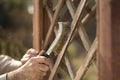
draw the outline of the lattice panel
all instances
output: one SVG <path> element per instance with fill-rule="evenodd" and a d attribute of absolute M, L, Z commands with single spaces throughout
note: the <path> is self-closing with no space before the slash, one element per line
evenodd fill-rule
<path fill-rule="evenodd" d="M 43 13 L 44 13 L 43 20 L 45 16 L 49 17 L 44 20 L 49 19 L 50 24 L 48 28 L 47 28 L 48 30 L 44 37 L 42 42 L 44 43 L 42 44 L 41 44 L 45 50 L 48 48 L 51 43 L 51 42 L 54 37 L 53 34 L 56 35 L 56 29 L 58 26 L 58 22 L 65 22 L 69 23 L 67 24 L 70 28 L 70 33 L 69 31 L 68 37 L 65 44 L 63 45 L 62 49 L 58 55 L 57 56 L 53 56 L 55 57 L 52 69 L 48 80 L 65 80 L 64 76 L 61 75 L 64 75 L 69 77 L 68 80 L 83 80 L 83 78 L 90 66 L 92 65 L 96 71 L 95 54 L 95 53 L 97 46 L 97 41 L 96 34 L 95 29 L 96 31 L 95 18 L 96 11 L 95 1 L 93 0 L 56 0 L 44 0 L 43 3 L 44 8 Z M 73 67 L 75 67 L 75 65 L 73 65 L 72 60 L 71 61 L 69 50 L 67 50 L 73 41 L 76 40 L 77 38 L 79 43 L 78 45 L 82 46 L 84 49 L 85 50 L 83 54 L 85 54 L 84 58 L 82 58 L 82 60 L 81 64 L 77 70 Z M 43 29 L 44 31 L 46 30 L 44 29 Z M 90 35 L 94 34 L 93 35 L 93 36 Z M 52 40 L 51 37 L 52 37 L 53 37 Z M 91 24 L 93 23 L 94 25 Z M 81 53 L 80 51 L 79 54 Z M 91 29 L 91 33 L 90 31 Z M 74 54 L 76 54 L 75 52 Z M 54 3 L 55 2 L 57 3 Z M 94 27 L 91 27 L 92 26 Z"/>

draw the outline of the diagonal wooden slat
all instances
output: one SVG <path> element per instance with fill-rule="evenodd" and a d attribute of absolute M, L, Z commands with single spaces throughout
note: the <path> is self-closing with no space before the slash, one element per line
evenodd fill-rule
<path fill-rule="evenodd" d="M 90 49 L 89 50 L 87 55 L 85 59 L 82 64 L 82 65 L 77 72 L 76 76 L 74 80 L 81 80 L 83 77 L 87 69 L 87 68 L 92 60 L 92 59 L 95 54 L 96 48 L 97 50 L 97 46 L 98 42 L 96 37 Z"/>
<path fill-rule="evenodd" d="M 84 46 L 86 50 L 87 51 L 88 51 L 91 45 L 91 43 L 85 29 L 83 26 L 84 25 L 80 25 L 79 23 L 80 27 L 78 27 L 78 33 L 81 39 Z"/>
<path fill-rule="evenodd" d="M 81 38 L 82 41 L 84 46 L 87 51 L 90 49 L 91 43 L 85 30 L 82 24 L 81 23 L 77 24 L 81 26 L 78 27 L 78 33 Z M 74 7 L 75 9 L 74 5 L 71 4 L 70 0 L 66 0 L 68 1 L 66 3 L 73 19 L 75 10 Z M 84 23 L 88 21 L 91 17 L 92 16 L 95 14 L 95 5 L 92 9 L 92 10 L 89 15 L 88 13 L 85 17 L 84 19 L 83 17 L 83 21 Z M 94 62 L 92 62 L 93 66 L 95 69 L 96 71 L 96 67 Z M 81 75 L 83 75 L 82 73 Z M 84 71 L 84 73 L 85 73 L 85 72 Z"/>
<path fill-rule="evenodd" d="M 91 18 L 95 16 L 96 10 L 96 5 L 94 5 L 90 12 L 82 19 L 82 22 L 81 20 L 82 25 L 85 25 Z"/>
<path fill-rule="evenodd" d="M 66 3 L 69 11 L 73 19 L 76 9 L 76 8 L 71 0 L 66 0 Z"/>
<path fill-rule="evenodd" d="M 52 71 L 50 75 L 48 80 L 53 80 L 55 74 L 62 59 L 68 46 L 74 32 L 76 28 L 77 23 L 85 7 L 85 5 L 87 1 L 88 0 L 81 0 L 81 1 L 78 7 L 72 22 L 70 26 L 72 28 L 66 42 L 62 50 L 58 56 Z"/>
<path fill-rule="evenodd" d="M 85 30 L 82 24 L 84 23 L 84 25 L 86 21 L 87 22 L 90 18 L 92 14 L 93 16 L 93 10 L 92 12 L 87 14 L 85 17 L 84 19 L 83 17 L 83 21 L 82 19 L 83 23 L 79 23 L 78 26 L 79 26 L 78 29 L 78 33 L 80 36 L 84 46 L 87 51 L 89 50 L 91 43 Z M 73 19 L 74 17 L 75 11 L 74 7 L 75 9 L 74 5 L 71 4 L 71 0 L 67 0 L 66 3 L 72 17 Z M 95 11 L 95 10 L 94 9 L 94 11 Z"/>
<path fill-rule="evenodd" d="M 59 13 L 63 5 L 65 0 L 59 0 L 58 5 L 53 17 L 52 22 L 49 28 L 47 35 L 45 39 L 44 49 L 46 50 L 47 47 L 50 41 L 50 38 L 53 31 L 53 27 L 54 27 L 58 19 L 59 15 Z"/>
<path fill-rule="evenodd" d="M 79 27 L 78 27 L 78 33 L 80 37 L 86 50 L 88 51 L 91 45 L 91 43 L 87 34 L 82 24 L 80 23 L 78 24 Z M 71 9 L 69 10 L 71 14 L 72 18 L 74 17 L 75 10 L 74 10 L 74 5 L 71 4 L 70 0 L 67 0 L 67 5 L 69 7 L 68 9 Z M 93 15 L 93 13 L 95 11 L 95 6 L 93 7 L 93 9 L 92 9 L 93 11 L 91 11 L 91 15 L 88 14 L 85 16 L 85 19 L 82 20 L 86 20 L 83 22 L 88 21 L 89 18 L 90 18 L 91 15 Z M 92 62 L 93 65 L 96 71 L 96 66 L 95 66 L 95 63 Z M 72 11 L 74 11 L 73 13 Z M 68 4 L 68 3 L 70 3 Z M 71 10 L 71 11 L 70 10 Z M 80 25 L 80 26 L 79 25 Z"/>
<path fill-rule="evenodd" d="M 69 58 L 68 59 L 68 55 L 65 55 L 65 62 L 69 72 L 71 79 L 73 80 L 75 76 L 75 72 L 71 62 Z M 52 22 L 52 18 L 53 14 L 52 14 L 50 9 L 49 9 L 47 5 L 46 8 L 47 13 L 49 16 L 50 21 Z M 56 31 L 55 29 L 55 34 L 57 34 Z"/>
<path fill-rule="evenodd" d="M 53 17 L 53 13 L 51 9 L 50 11 L 50 9 L 46 4 L 45 9 L 48 15 L 50 21 L 52 24 Z"/>
<path fill-rule="evenodd" d="M 79 30 L 79 32 L 82 36 L 83 37 L 82 39 L 83 39 L 83 41 L 87 39 L 88 40 L 86 36 L 88 35 L 85 33 L 85 30 L 84 30 L 83 26 L 81 28 L 83 28 L 81 32 L 81 29 L 78 29 Z M 71 6 L 71 4 L 70 1 L 68 0 L 66 2 L 68 5 Z M 91 15 L 91 14 L 87 14 L 87 18 L 86 18 L 86 16 L 85 16 L 85 19 L 89 20 L 87 18 L 89 18 L 89 16 L 88 15 Z M 72 7 L 68 9 L 74 9 Z M 85 44 L 87 44 L 88 43 L 87 40 Z M 90 45 L 88 45 L 88 48 L 90 47 Z M 74 15 L 74 12 L 73 12 L 73 15 Z M 73 74 L 72 77 L 73 77 Z M 69 4 L 68 3 L 69 3 Z M 74 11 L 74 10 L 73 11 Z M 71 11 L 72 12 L 72 11 Z M 80 28 L 80 27 L 79 28 Z M 85 36 L 85 37 L 84 36 Z M 70 73 L 71 74 L 71 73 Z"/>
<path fill-rule="evenodd" d="M 89 14 L 88 13 L 82 21 L 84 22 L 82 23 L 86 22 L 90 19 L 88 18 L 91 18 L 91 14 L 92 16 L 95 11 L 95 8 L 93 8 L 93 12 L 92 10 Z M 85 31 L 84 30 L 84 28 L 82 27 L 83 28 L 82 31 L 79 32 Z M 80 30 L 82 29 L 79 29 L 79 31 Z M 69 2 L 69 1 L 68 0 L 68 2 Z M 69 3 L 69 5 L 70 5 L 70 4 Z M 72 12 L 72 11 L 71 10 L 71 12 Z M 87 21 L 86 20 L 87 18 Z M 85 34 L 84 33 L 84 35 L 85 35 Z M 90 47 L 90 46 L 89 45 L 89 47 Z"/>
<path fill-rule="evenodd" d="M 68 55 L 66 56 L 65 57 L 65 62 L 70 75 L 72 80 L 74 79 L 75 73 L 75 72 L 72 66 L 72 62 L 71 64 L 69 57 L 68 59 Z M 52 18 L 53 14 L 49 7 L 46 5 L 45 8 L 48 15 L 51 23 L 52 23 Z M 59 79 L 56 75 L 55 78 L 55 80 L 58 80 Z M 57 35 L 56 29 L 55 31 L 55 35 Z M 51 69 L 52 69 L 52 68 L 51 67 Z"/>
<path fill-rule="evenodd" d="M 68 71 L 72 80 L 75 78 L 75 80 L 77 80 L 82 79 L 82 78 L 87 70 L 87 67 L 88 69 L 90 63 L 91 63 L 92 58 L 95 53 L 92 52 L 96 50 L 96 48 L 95 50 L 92 46 L 91 48 L 91 43 L 87 34 L 84 28 L 84 26 L 95 14 L 95 5 L 92 9 L 81 21 L 82 22 L 78 22 L 79 18 L 80 18 L 82 13 L 84 12 L 82 11 L 86 8 L 87 4 L 87 1 L 89 0 L 81 0 L 79 5 L 77 9 L 77 12 L 75 6 L 72 1 L 75 1 L 73 0 L 66 0 L 67 8 L 68 8 L 71 15 L 73 19 L 73 20 L 70 26 L 71 27 L 71 31 L 67 40 L 67 41 L 64 46 L 62 51 L 61 51 L 56 60 L 55 64 L 48 80 L 53 80 L 53 79 L 60 64 L 63 57 L 65 60 L 65 62 L 67 69 L 68 67 Z M 77 31 L 81 38 L 81 39 L 83 42 L 85 48 L 88 52 L 88 53 L 85 60 L 79 70 L 78 71 L 76 76 L 75 77 L 75 73 L 71 64 L 71 61 L 67 55 L 68 55 L 66 52 L 65 58 L 64 55 L 66 50 L 69 44 L 72 39 L 73 36 L 74 38 L 73 32 L 74 34 L 75 30 L 79 30 Z M 59 1 L 57 7 L 56 7 L 54 15 L 53 16 L 53 11 L 48 7 L 49 6 L 45 4 L 45 9 L 47 13 L 50 20 L 51 25 L 50 26 L 48 31 L 47 36 L 45 40 L 44 49 L 46 49 L 49 43 L 48 39 L 49 41 L 51 34 L 52 33 L 55 26 L 58 20 L 58 17 L 64 16 L 64 14 L 68 11 L 66 10 L 64 11 L 66 11 L 63 15 L 59 15 L 60 11 L 64 5 L 65 0 L 57 0 Z M 95 41 L 97 41 L 96 38 L 93 44 L 94 46 Z M 43 34 L 40 34 L 40 37 L 42 37 L 41 35 Z M 82 66 L 85 66 L 84 69 Z M 68 19 L 65 20 L 69 21 Z M 46 3 L 47 0 L 45 0 Z M 43 8 L 42 6 L 41 8 Z M 75 12 L 76 10 L 76 14 Z M 42 45 L 41 43 L 40 45 Z M 81 69 L 82 67 L 82 71 Z M 57 78 L 56 80 L 58 80 Z M 42 28 L 41 29 L 42 31 Z"/>
<path fill-rule="evenodd" d="M 67 52 L 64 58 L 65 59 L 65 63 L 68 69 L 68 71 L 72 80 L 75 78 L 76 73 L 75 72 L 75 68 L 73 68 L 73 66 L 71 62 L 69 57 L 68 52 Z"/>

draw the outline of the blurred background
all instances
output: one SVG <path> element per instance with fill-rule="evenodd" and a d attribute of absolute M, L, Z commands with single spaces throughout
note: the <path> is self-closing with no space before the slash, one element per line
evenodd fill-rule
<path fill-rule="evenodd" d="M 0 54 L 5 54 L 10 56 L 16 59 L 20 59 L 27 49 L 32 47 L 32 17 L 33 9 L 32 0 L 0 0 Z"/>
<path fill-rule="evenodd" d="M 18 60 L 22 59 L 21 58 L 25 53 L 27 49 L 32 48 L 32 36 L 33 16 L 33 4 L 32 0 L 0 0 L 0 54 L 9 55 L 9 56 Z M 76 70 L 79 69 L 80 63 L 81 65 L 82 60 L 85 56 L 86 54 L 83 53 L 87 53 L 84 48 L 81 41 L 79 44 L 80 40 L 79 41 L 78 36 L 77 34 L 74 40 L 73 40 L 68 49 L 69 54 L 70 52 L 70 57 L 74 66 Z M 92 43 L 96 35 L 96 28 L 95 19 L 91 19 L 86 25 L 90 27 L 85 27 L 86 30 L 90 38 L 90 39 Z M 97 80 L 97 75 L 95 69 L 91 66 L 84 77 L 83 80 Z M 70 80 L 70 79 L 67 75 L 64 80 Z M 57 0 L 55 0 L 53 1 L 57 2 Z M 90 0 L 88 1 L 92 1 L 94 0 Z"/>

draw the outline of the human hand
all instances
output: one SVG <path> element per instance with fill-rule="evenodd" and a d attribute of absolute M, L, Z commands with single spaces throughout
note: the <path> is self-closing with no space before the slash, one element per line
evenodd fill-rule
<path fill-rule="evenodd" d="M 14 71 L 10 73 L 8 73 L 8 80 L 44 80 L 44 79 L 48 72 L 49 71 L 50 61 L 49 59 L 43 56 L 35 56 L 37 57 L 33 57 L 28 60 L 25 64 L 15 71 Z"/>
<path fill-rule="evenodd" d="M 36 49 L 31 48 L 27 50 L 25 54 L 22 58 L 21 60 L 22 64 L 24 64 L 32 57 L 34 57 L 38 55 L 38 51 L 34 50 Z"/>

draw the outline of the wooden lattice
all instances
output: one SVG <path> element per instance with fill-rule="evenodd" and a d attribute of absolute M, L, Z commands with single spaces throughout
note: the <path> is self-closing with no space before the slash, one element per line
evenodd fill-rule
<path fill-rule="evenodd" d="M 52 0 L 34 0 L 35 10 L 34 15 L 34 19 L 33 38 L 33 42 L 34 48 L 38 49 L 44 49 L 46 50 L 51 43 L 54 38 L 55 32 L 56 27 L 58 22 L 69 22 L 69 27 L 70 25 L 71 30 L 69 34 L 65 44 L 64 44 L 62 49 L 59 54 L 56 58 L 48 80 L 54 80 L 52 79 L 59 80 L 63 80 L 65 79 L 61 76 L 59 76 L 59 72 L 58 69 L 61 65 L 59 64 L 63 61 L 61 60 L 64 59 L 65 67 L 64 71 L 65 70 L 72 80 L 82 80 L 84 76 L 90 65 L 93 65 L 96 70 L 96 67 L 94 59 L 95 53 L 97 46 L 97 38 L 95 37 L 96 35 L 91 39 L 91 38 L 86 30 L 86 29 L 90 26 L 86 24 L 90 23 L 91 18 L 92 19 L 95 19 L 95 8 L 96 8 L 94 0 L 60 0 L 56 1 Z M 70 44 L 77 34 L 78 36 L 79 34 L 79 39 L 81 40 L 83 47 L 85 48 L 85 52 L 87 53 L 85 57 L 82 61 L 81 65 L 77 71 L 76 72 L 74 68 L 71 60 L 69 57 L 70 54 L 69 53 L 67 50 Z M 56 3 L 53 2 L 58 2 Z M 95 30 L 94 28 L 93 30 Z M 96 34 L 95 32 L 94 34 Z M 75 52 L 74 54 L 76 54 Z"/>

